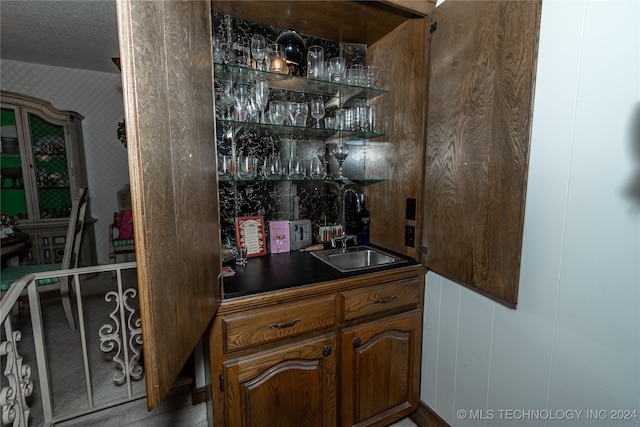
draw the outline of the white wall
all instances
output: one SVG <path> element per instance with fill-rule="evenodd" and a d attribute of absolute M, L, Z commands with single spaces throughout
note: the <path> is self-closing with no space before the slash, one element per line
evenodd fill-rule
<path fill-rule="evenodd" d="M 428 273 L 425 306 L 421 399 L 452 426 L 587 426 L 640 426 L 640 240 L 640 199 L 628 190 L 640 187 L 640 1 L 547 1 L 543 3 L 518 308 L 513 311 L 432 273 Z M 561 410 L 549 416 L 576 419 L 552 420 L 527 420 L 522 417 L 548 416 L 546 412 L 510 413 L 501 410 Z M 623 421 L 612 420 L 612 410 L 636 410 L 635 419 Z M 600 420 L 589 420 L 586 410 L 606 410 L 597 414 Z"/>
<path fill-rule="evenodd" d="M 126 150 L 117 137 L 116 131 L 118 122 L 123 120 L 123 103 L 120 73 L 107 73 L 57 67 L 6 60 L 0 62 L 0 87 L 5 90 L 32 96 L 48 101 L 58 109 L 76 111 L 84 116 L 83 130 L 88 179 L 88 185 L 92 216 L 98 220 L 94 225 L 98 258 L 98 264 L 108 263 L 108 227 L 113 221 L 113 212 L 117 211 L 116 192 L 125 184 L 129 182 L 127 155 Z"/>

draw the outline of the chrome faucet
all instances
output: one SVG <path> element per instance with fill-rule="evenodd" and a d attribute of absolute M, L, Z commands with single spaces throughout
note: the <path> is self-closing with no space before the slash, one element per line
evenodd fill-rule
<path fill-rule="evenodd" d="M 355 196 L 357 209 L 359 212 L 360 208 L 360 200 L 357 192 L 350 188 L 348 188 L 343 192 L 342 201 L 341 213 L 342 229 L 342 235 L 334 238 L 331 240 L 332 244 L 332 247 L 337 248 L 336 243 L 340 240 L 343 253 L 347 248 L 346 242 L 350 240 L 357 245 L 357 237 L 354 235 L 346 235 L 346 199 L 348 194 L 351 193 Z"/>

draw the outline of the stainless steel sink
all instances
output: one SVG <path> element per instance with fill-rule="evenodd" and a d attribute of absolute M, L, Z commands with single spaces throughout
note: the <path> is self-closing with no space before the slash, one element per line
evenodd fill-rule
<path fill-rule="evenodd" d="M 324 251 L 311 252 L 312 255 L 342 272 L 347 272 L 367 269 L 406 262 L 406 260 L 390 254 L 378 249 L 365 246 L 355 246 L 346 249 L 346 252 L 342 248 L 322 250 Z"/>

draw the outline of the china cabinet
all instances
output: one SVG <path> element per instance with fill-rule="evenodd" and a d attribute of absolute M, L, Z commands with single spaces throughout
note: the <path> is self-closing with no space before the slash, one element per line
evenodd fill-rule
<path fill-rule="evenodd" d="M 540 9 L 540 1 L 504 2 L 500 1 L 446 2 L 435 10 L 435 1 L 389 0 L 370 2 L 282 1 L 140 2 L 117 0 L 124 96 L 135 232 L 149 408 L 158 406 L 193 348 L 213 320 L 220 323 L 225 305 L 220 271 L 222 224 L 220 213 L 227 198 L 219 189 L 216 144 L 216 108 L 212 46 L 212 10 L 262 25 L 289 28 L 329 40 L 366 45 L 367 62 L 386 70 L 388 94 L 376 98 L 378 123 L 384 124 L 384 136 L 373 138 L 367 149 L 367 176 L 385 179 L 364 188 L 371 217 L 370 242 L 411 257 L 434 271 L 512 307 L 516 304 Z M 416 319 L 408 312 L 404 318 L 399 311 L 392 321 L 398 326 L 397 341 L 384 341 L 377 317 L 353 319 L 353 323 L 339 317 L 333 325 L 316 329 L 305 343 L 297 336 L 263 345 L 286 346 L 271 355 L 260 353 L 255 361 L 260 368 L 287 359 L 288 349 L 306 352 L 314 361 L 312 387 L 318 387 L 320 372 L 332 378 L 332 359 L 322 360 L 316 348 L 335 341 L 340 348 L 335 364 L 345 373 L 345 360 L 376 364 L 381 356 L 368 348 L 390 349 L 404 356 L 412 376 L 408 386 L 412 391 L 419 382 L 419 365 L 408 349 Z M 250 389 L 254 377 L 249 350 L 238 350 L 234 360 L 211 359 L 226 369 L 238 379 L 228 390 L 257 396 L 252 411 L 266 401 L 259 390 Z M 403 408 L 402 393 L 394 391 L 392 400 L 364 405 L 359 396 L 350 400 L 360 413 L 350 420 L 367 419 L 378 409 L 392 404 Z M 362 338 L 358 355 L 347 355 L 344 339 Z M 313 400 L 314 408 L 325 408 L 326 399 Z M 284 381 L 296 381 L 291 371 L 282 373 Z M 265 301 L 287 292 L 256 297 Z M 355 369 L 352 375 L 356 383 L 363 374 Z M 351 392 L 335 384 L 344 398 Z M 336 317 L 344 312 L 336 303 Z M 211 388 L 219 387 L 215 376 Z"/>
<path fill-rule="evenodd" d="M 2 175 L 1 196 L 3 214 L 14 217 L 19 223 L 19 229 L 30 236 L 31 245 L 22 262 L 38 264 L 59 263 L 63 256 L 71 206 L 71 195 L 77 193 L 78 188 L 87 186 L 87 181 L 82 132 L 82 116 L 75 112 L 58 110 L 47 102 L 23 95 L 3 91 L 1 95 L 2 107 L 1 121 L 2 131 L 2 146 L 1 171 Z M 88 227 L 86 242 L 82 250 L 81 261 L 84 265 L 89 265 L 95 261 L 94 239 L 92 227 Z"/>

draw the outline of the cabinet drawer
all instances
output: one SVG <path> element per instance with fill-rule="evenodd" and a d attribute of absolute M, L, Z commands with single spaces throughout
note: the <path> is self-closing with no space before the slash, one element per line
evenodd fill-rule
<path fill-rule="evenodd" d="M 417 278 L 408 280 L 373 286 L 366 288 L 343 292 L 341 292 L 343 320 L 348 321 L 362 317 L 397 309 L 403 307 L 417 307 L 421 302 L 420 300 L 422 296 L 420 282 Z"/>
<path fill-rule="evenodd" d="M 273 307 L 269 307 L 226 316 L 222 319 L 223 331 L 225 338 L 225 351 L 229 352 L 264 343 L 324 328 L 335 324 L 335 295 L 329 295 L 299 302 L 289 303 Z"/>

